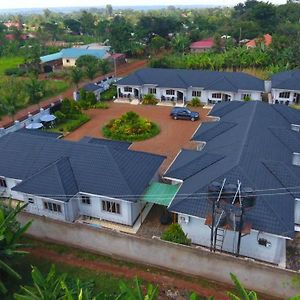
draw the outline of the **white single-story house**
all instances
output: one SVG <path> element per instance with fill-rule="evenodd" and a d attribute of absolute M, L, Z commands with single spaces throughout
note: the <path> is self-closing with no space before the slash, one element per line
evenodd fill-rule
<path fill-rule="evenodd" d="M 51 136 L 39 136 L 15 131 L 0 138 L 1 155 L 0 160 L 0 198 L 11 198 L 28 204 L 26 210 L 31 213 L 69 222 L 73 222 L 80 217 L 85 217 L 108 221 L 130 226 L 134 224 L 146 203 L 141 200 L 144 192 L 152 182 L 158 181 L 158 170 L 165 157 L 137 151 L 128 150 L 130 143 L 113 141 L 102 139 L 86 138 L 78 142 L 73 142 L 57 139 Z"/>
<path fill-rule="evenodd" d="M 193 136 L 193 141 L 199 144 L 198 150 L 182 150 L 163 176 L 173 184 L 179 184 L 180 188 L 167 209 L 178 215 L 178 222 L 192 242 L 207 247 L 211 247 L 211 231 L 213 204 L 208 199 L 208 188 L 212 182 L 216 182 L 237 185 L 238 180 L 241 184 L 241 189 L 250 187 L 254 192 L 256 198 L 255 205 L 250 209 L 244 211 L 244 222 L 241 231 L 240 255 L 282 266 L 286 265 L 286 241 L 295 237 L 295 230 L 299 232 L 300 218 L 300 156 L 299 152 L 300 146 L 299 132 L 300 124 L 300 112 L 284 105 L 271 105 L 257 101 L 243 102 L 234 101 L 215 105 L 210 114 L 221 119 L 219 121 L 203 123 Z M 228 217 L 233 220 L 232 214 L 226 212 L 226 223 L 219 226 L 220 231 L 217 238 L 219 250 L 236 254 L 238 247 L 238 231 L 228 226 Z"/>
<path fill-rule="evenodd" d="M 172 101 L 176 103 L 186 103 L 197 97 L 205 104 L 214 104 L 219 102 L 237 100 L 241 101 L 246 100 L 262 100 L 262 94 L 265 90 L 264 81 L 245 73 L 239 72 L 226 72 L 208 71 L 194 70 L 174 69 L 146 68 L 137 71 L 130 75 L 116 82 L 118 94 L 118 98 L 133 98 L 140 99 L 146 94 L 153 94 L 160 102 L 168 101 Z"/>
<path fill-rule="evenodd" d="M 300 104 L 300 70 L 293 70 L 291 71 L 283 72 L 276 74 L 271 78 L 272 84 L 272 91 L 271 89 L 272 97 L 272 103 L 288 104 L 286 105 L 293 104 Z"/>

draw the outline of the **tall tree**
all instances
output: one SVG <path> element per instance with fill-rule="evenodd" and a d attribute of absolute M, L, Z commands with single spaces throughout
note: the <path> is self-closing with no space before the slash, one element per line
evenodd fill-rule
<path fill-rule="evenodd" d="M 37 104 L 40 109 L 40 102 L 43 97 L 44 97 L 45 93 L 45 82 L 40 80 L 39 80 L 33 76 L 31 76 L 31 77 L 25 84 L 25 90 L 29 98 L 29 102 L 33 104 Z"/>
<path fill-rule="evenodd" d="M 72 82 L 76 87 L 76 90 L 78 90 L 78 88 L 79 84 L 83 77 L 83 73 L 81 69 L 78 67 L 73 67 L 70 72 L 70 78 Z"/>

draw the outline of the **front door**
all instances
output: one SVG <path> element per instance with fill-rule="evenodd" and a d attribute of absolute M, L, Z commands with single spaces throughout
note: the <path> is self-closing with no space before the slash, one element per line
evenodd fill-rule
<path fill-rule="evenodd" d="M 299 93 L 295 93 L 294 96 L 293 102 L 296 104 L 300 104 L 300 94 Z"/>
<path fill-rule="evenodd" d="M 182 102 L 183 100 L 183 92 L 177 91 L 177 101 Z"/>
<path fill-rule="evenodd" d="M 134 97 L 138 99 L 139 97 L 139 90 L 138 89 L 134 89 Z"/>
<path fill-rule="evenodd" d="M 222 94 L 222 101 L 231 101 L 231 95 L 227 94 Z"/>

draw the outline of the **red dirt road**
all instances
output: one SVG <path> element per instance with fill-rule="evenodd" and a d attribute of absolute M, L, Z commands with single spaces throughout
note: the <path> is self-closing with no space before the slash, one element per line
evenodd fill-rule
<path fill-rule="evenodd" d="M 160 134 L 150 139 L 139 142 L 134 142 L 130 149 L 134 150 L 143 151 L 163 155 L 167 157 L 162 166 L 161 167 L 161 172 L 164 172 L 176 156 L 181 148 L 186 148 L 190 149 L 196 147 L 190 140 L 195 131 L 201 123 L 201 121 L 207 121 L 210 119 L 207 117 L 208 109 L 198 109 L 200 112 L 201 120 L 196 122 L 181 120 L 172 120 L 169 115 L 171 107 L 136 105 L 115 103 L 111 103 L 110 108 L 106 110 L 92 109 L 86 112 L 91 118 L 91 120 L 64 138 L 66 139 L 76 141 L 85 136 L 98 137 L 102 137 L 101 128 L 112 119 L 117 118 L 128 111 L 133 111 L 146 118 L 158 124 L 161 130 Z"/>
<path fill-rule="evenodd" d="M 147 61 L 146 60 L 143 60 L 139 61 L 135 61 L 131 63 L 124 64 L 119 66 L 117 70 L 117 76 L 123 76 L 131 73 L 138 69 L 145 67 L 147 65 Z M 41 102 L 39 106 L 43 107 L 58 100 L 61 97 L 73 98 L 73 94 L 74 88 L 71 88 L 66 91 L 62 93 L 58 96 L 52 97 L 48 99 Z M 16 120 L 20 119 L 25 116 L 30 112 L 37 110 L 37 105 L 32 105 L 30 106 L 25 108 L 17 112 L 16 116 L 15 117 Z M 7 116 L 3 116 L 0 121 L 0 127 L 4 127 L 7 124 L 12 122 L 12 121 L 11 117 Z M 94 82 L 98 81 L 104 78 L 104 76 L 100 76 L 94 80 Z M 87 83 L 88 82 L 84 82 L 80 84 L 80 87 Z M 113 72 L 110 73 L 105 76 L 113 75 Z"/>
<path fill-rule="evenodd" d="M 138 278 L 160 286 L 160 300 L 171 299 L 163 293 L 169 289 L 183 291 L 193 291 L 200 295 L 207 297 L 214 296 L 216 300 L 227 300 L 226 291 L 229 288 L 216 283 L 216 287 L 205 287 L 193 281 L 191 276 L 191 281 L 184 279 L 179 279 L 179 277 L 171 276 L 165 272 L 162 271 L 158 273 L 152 273 L 145 268 L 145 271 L 138 268 L 116 265 L 104 262 L 86 260 L 77 257 L 71 254 L 62 254 L 43 248 L 35 248 L 30 250 L 30 253 L 35 256 L 47 259 L 55 262 L 69 265 L 103 273 L 111 274 L 117 277 L 129 279 Z M 184 299 L 181 297 L 176 297 L 176 299 Z"/>

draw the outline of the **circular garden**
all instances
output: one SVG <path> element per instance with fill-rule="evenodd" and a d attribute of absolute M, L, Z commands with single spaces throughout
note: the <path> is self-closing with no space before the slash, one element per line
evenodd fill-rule
<path fill-rule="evenodd" d="M 129 111 L 117 119 L 113 119 L 107 124 L 102 128 L 103 135 L 107 138 L 115 140 L 127 141 L 131 142 L 136 141 L 140 141 L 148 139 L 157 135 L 161 131 L 158 125 L 152 122 L 145 118 L 140 117 L 136 112 Z"/>

